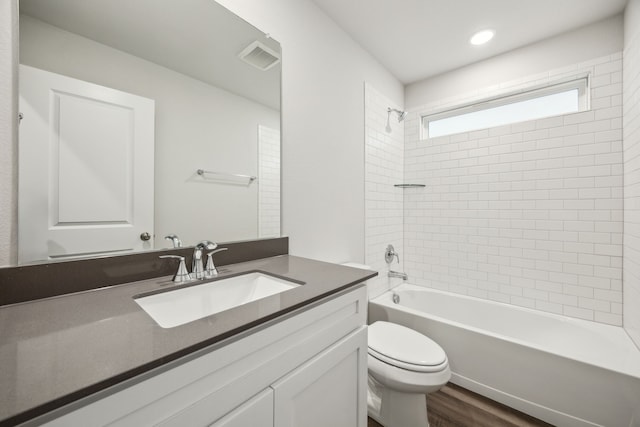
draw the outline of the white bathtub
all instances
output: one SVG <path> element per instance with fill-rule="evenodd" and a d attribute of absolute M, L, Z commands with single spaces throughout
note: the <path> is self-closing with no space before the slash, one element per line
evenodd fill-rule
<path fill-rule="evenodd" d="M 410 327 L 428 336 L 440 344 L 447 353 L 453 374 L 452 382 L 557 426 L 590 426 L 623 427 L 640 426 L 640 353 L 622 328 L 590 322 L 407 284 L 403 284 L 369 302 L 369 321 L 386 320 Z M 400 297 L 399 304 L 393 304 L 392 293 Z"/>

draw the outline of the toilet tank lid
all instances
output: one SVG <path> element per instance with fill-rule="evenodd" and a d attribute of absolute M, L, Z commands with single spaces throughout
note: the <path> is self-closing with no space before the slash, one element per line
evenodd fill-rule
<path fill-rule="evenodd" d="M 378 321 L 368 326 L 368 347 L 378 353 L 394 360 L 414 365 L 425 366 L 434 366 L 443 364 L 447 359 L 444 350 L 435 342 L 421 333 L 401 325 L 382 321 Z"/>
<path fill-rule="evenodd" d="M 372 270 L 372 268 L 370 266 L 363 264 L 352 262 L 345 262 L 347 263 L 342 263 L 341 265 L 350 267 L 368 270 Z"/>

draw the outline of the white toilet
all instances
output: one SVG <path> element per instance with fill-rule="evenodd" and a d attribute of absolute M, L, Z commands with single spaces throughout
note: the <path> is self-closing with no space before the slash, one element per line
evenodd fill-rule
<path fill-rule="evenodd" d="M 404 326 L 382 321 L 377 321 L 368 327 L 368 370 L 369 374 L 368 407 L 369 416 L 385 427 L 428 427 L 426 394 L 439 390 L 451 378 L 451 373 L 445 352 L 438 344 L 422 334 Z"/>

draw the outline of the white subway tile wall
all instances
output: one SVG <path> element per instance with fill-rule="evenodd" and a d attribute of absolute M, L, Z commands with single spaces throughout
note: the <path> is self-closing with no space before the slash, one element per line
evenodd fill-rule
<path fill-rule="evenodd" d="M 571 66 L 432 103 L 414 110 L 406 119 L 404 181 L 426 183 L 427 188 L 404 192 L 404 265 L 412 283 L 468 295 L 614 325 L 622 325 L 622 243 L 623 221 L 622 116 L 622 52 Z M 420 141 L 420 117 L 443 108 L 509 92 L 520 91 L 565 77 L 578 77 L 587 73 L 591 76 L 591 109 L 587 111 Z"/>
<path fill-rule="evenodd" d="M 281 204 L 280 197 L 280 131 L 259 124 L 258 129 L 258 159 L 259 163 L 258 168 L 258 219 L 258 234 L 260 238 L 273 237 L 279 237 L 281 233 L 280 226 L 280 208 Z"/>
<path fill-rule="evenodd" d="M 400 264 L 394 261 L 392 270 L 403 271 L 403 190 L 393 185 L 403 183 L 404 139 L 404 123 L 399 123 L 394 112 L 389 119 L 390 129 L 387 129 L 388 107 L 402 109 L 385 97 L 369 84 L 365 83 L 365 249 L 365 263 L 380 274 L 368 282 L 369 297 L 373 298 L 401 282 L 401 279 L 391 279 L 387 277 L 388 267 L 384 260 L 385 248 L 391 243 L 400 254 Z"/>
<path fill-rule="evenodd" d="M 640 200 L 640 4 L 639 0 L 634 0 L 627 8 L 635 7 L 635 14 L 629 12 L 629 19 L 625 24 L 630 31 L 631 37 L 625 37 L 624 60 L 624 170 L 624 202 L 625 208 L 624 231 L 624 326 L 631 338 L 640 347 Z"/>

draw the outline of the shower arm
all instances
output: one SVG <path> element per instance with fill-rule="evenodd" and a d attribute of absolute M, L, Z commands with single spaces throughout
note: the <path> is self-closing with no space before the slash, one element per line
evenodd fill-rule
<path fill-rule="evenodd" d="M 408 113 L 406 112 L 408 111 L 402 111 L 394 108 L 388 107 L 388 120 L 391 113 L 391 112 L 395 112 L 398 116 L 398 121 L 399 123 L 403 121 Z"/>

